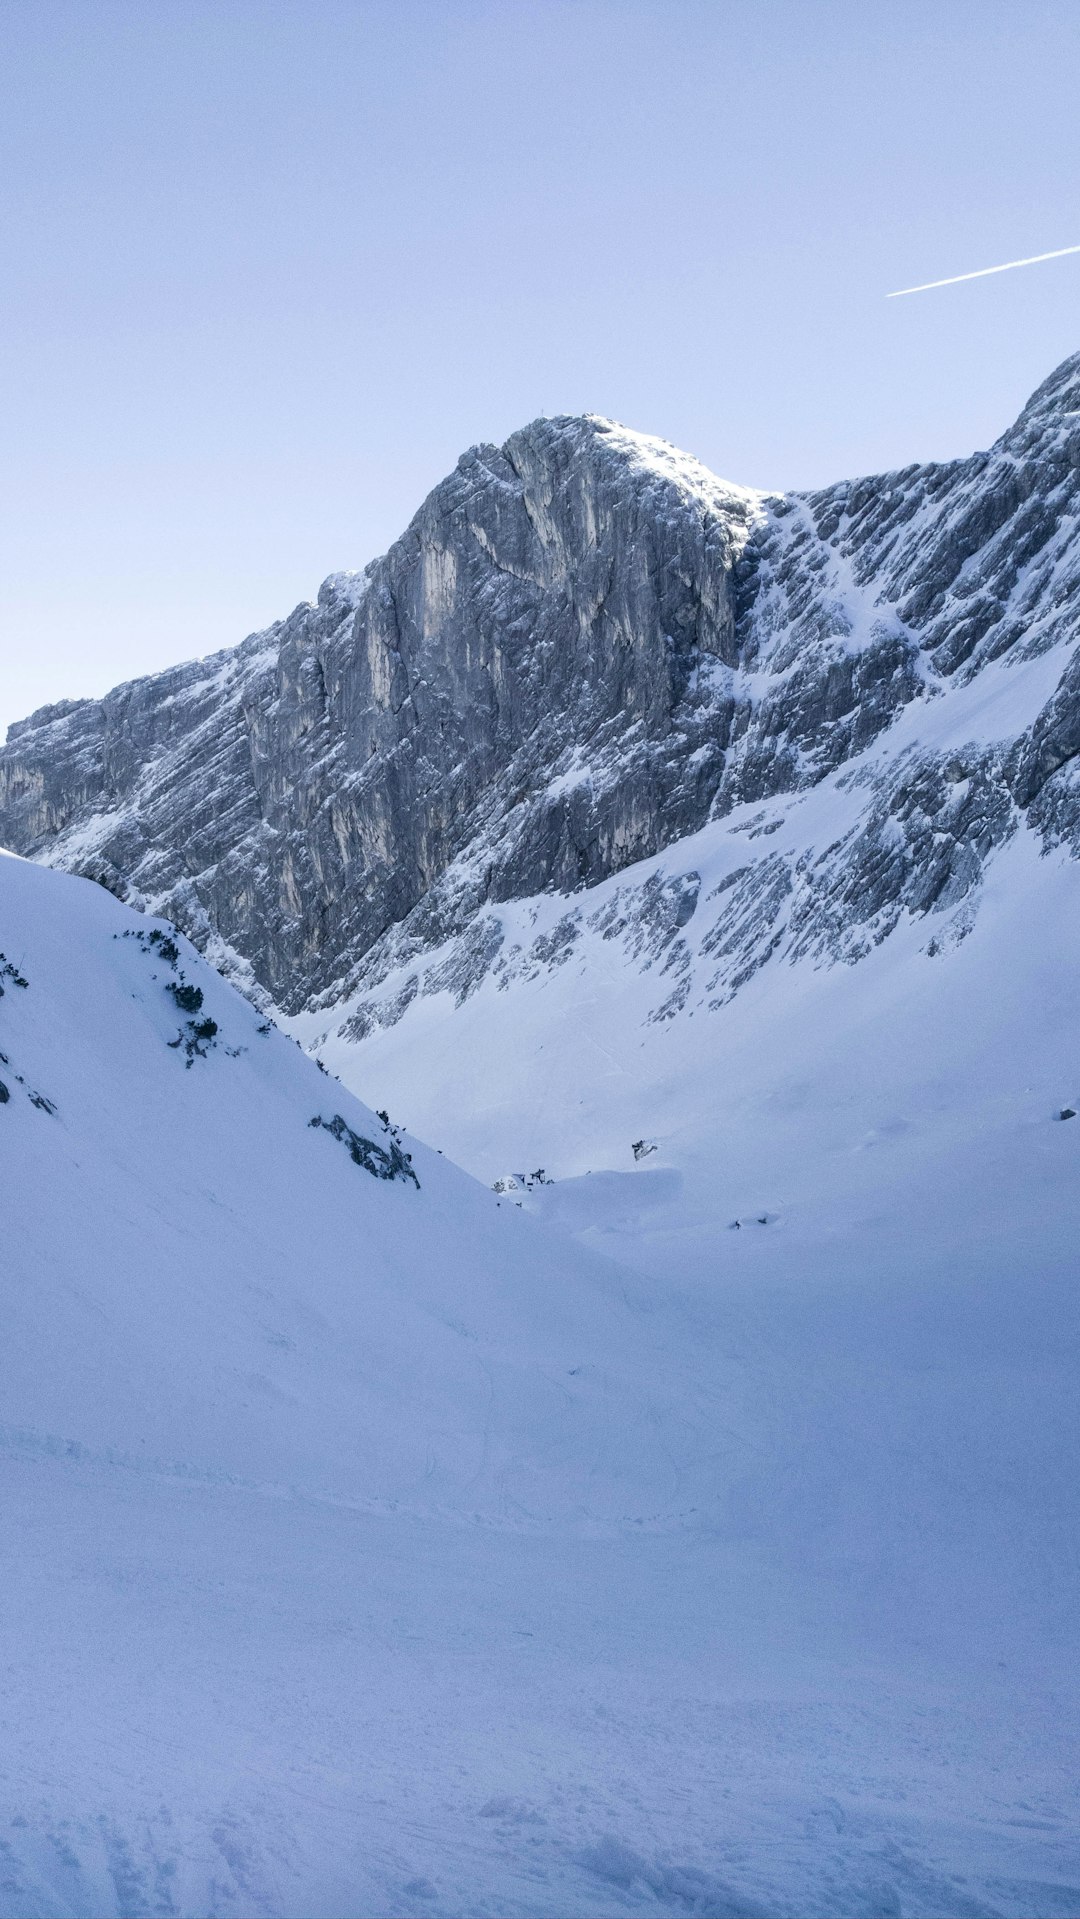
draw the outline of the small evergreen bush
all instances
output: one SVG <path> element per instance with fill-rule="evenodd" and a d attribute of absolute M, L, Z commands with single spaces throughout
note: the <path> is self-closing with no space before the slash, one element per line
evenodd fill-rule
<path fill-rule="evenodd" d="M 203 1004 L 203 993 L 201 989 L 189 983 L 183 981 L 169 983 L 166 988 L 181 1011 L 191 1014 L 197 1013 Z"/>

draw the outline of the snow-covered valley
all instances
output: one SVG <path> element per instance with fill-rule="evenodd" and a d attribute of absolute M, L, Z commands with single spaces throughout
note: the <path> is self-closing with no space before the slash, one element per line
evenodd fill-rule
<path fill-rule="evenodd" d="M 1075 868 L 1015 845 L 1016 876 L 947 965 L 893 940 L 857 968 L 794 974 L 787 1001 L 745 998 L 741 1043 L 694 1075 L 697 1018 L 642 1029 L 669 1057 L 656 1154 L 616 1157 L 637 1116 L 624 1082 L 557 1128 L 568 1173 L 603 1101 L 613 1145 L 607 1187 L 561 1178 L 522 1197 L 552 1215 L 539 1222 L 408 1139 L 416 1177 L 375 1178 L 329 1129 L 335 1119 L 387 1156 L 394 1136 L 179 941 L 84 880 L 0 860 L 4 1166 L 4 1741 L 0 1909 L 7 1914 L 264 1913 L 1062 1914 L 1076 1910 L 1077 1448 L 1074 1125 L 1050 1116 L 1074 1089 L 1076 1016 L 1063 984 Z M 428 1034 L 431 1101 L 456 1076 L 464 1114 L 492 1069 L 493 1028 L 480 991 L 456 1017 Z M 599 997 L 564 1043 L 609 1045 Z M 510 1162 L 531 1135 L 510 1130 L 511 1086 L 497 1121 Z M 569 965 L 535 983 L 538 994 L 571 990 Z M 978 1053 L 993 1016 L 1009 1044 Z M 171 1042 L 215 1023 L 191 1055 Z"/>
<path fill-rule="evenodd" d="M 32 715 L 0 751 L 0 838 L 42 864 L 0 854 L 0 1450 L 6 1567 L 0 1591 L 0 1919 L 334 1915 L 711 1915 L 713 1919 L 1071 1919 L 1080 1906 L 1077 1703 L 1080 1662 L 1080 998 L 1080 686 L 1077 665 L 1080 356 L 1072 357 L 988 453 L 791 497 L 728 486 L 677 450 L 594 417 L 545 419 L 462 458 L 388 554 L 230 652 Z"/>
<path fill-rule="evenodd" d="M 994 1257 L 1054 1264 L 1072 1259 L 1077 1141 L 1051 1116 L 1080 1100 L 1080 1022 L 1073 989 L 1080 869 L 1070 850 L 1023 829 L 990 854 L 974 882 L 941 894 L 930 911 L 855 916 L 850 910 L 867 839 L 866 792 L 933 755 L 954 760 L 954 816 L 969 788 L 959 771 L 1043 707 L 1070 656 L 1064 648 L 1020 665 L 1004 665 L 909 709 L 867 751 L 806 791 L 736 808 L 667 851 L 585 891 L 543 894 L 488 909 L 463 934 L 426 953 L 407 942 L 396 966 L 389 953 L 376 986 L 285 1022 L 341 1078 L 393 1107 L 487 1184 L 515 1177 L 514 1201 L 657 1276 L 707 1278 L 749 1261 L 765 1273 L 827 1269 L 921 1271 Z"/>

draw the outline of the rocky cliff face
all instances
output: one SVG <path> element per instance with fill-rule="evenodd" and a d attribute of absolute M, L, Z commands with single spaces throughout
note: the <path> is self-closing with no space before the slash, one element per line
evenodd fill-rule
<path fill-rule="evenodd" d="M 1080 844 L 1080 672 L 1071 651 L 1080 614 L 1080 355 L 1057 369 L 990 453 L 845 484 L 811 495 L 765 496 L 724 484 L 676 450 L 594 417 L 538 420 L 499 448 L 473 448 L 425 503 L 400 541 L 361 574 L 332 575 L 312 604 L 230 652 L 118 688 L 104 699 L 48 707 L 12 729 L 0 759 L 0 844 L 98 878 L 124 898 L 169 915 L 216 959 L 287 1012 L 350 1001 L 436 948 L 449 983 L 465 991 L 497 961 L 500 903 L 548 892 L 579 893 L 719 819 L 765 808 L 750 834 L 770 833 L 769 804 L 831 782 L 851 784 L 850 818 L 841 842 L 748 862 L 719 910 L 713 948 L 730 954 L 729 983 L 783 947 L 854 959 L 904 915 L 952 908 L 975 895 L 985 858 L 1027 818 L 1047 838 Z M 696 909 L 682 880 L 637 905 L 650 926 L 668 916 L 673 940 Z"/>

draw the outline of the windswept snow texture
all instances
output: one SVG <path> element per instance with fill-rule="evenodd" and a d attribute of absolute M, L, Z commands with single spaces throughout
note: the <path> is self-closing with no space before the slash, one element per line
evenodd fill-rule
<path fill-rule="evenodd" d="M 713 1086 L 687 1072 L 699 1018 L 648 1028 L 674 1055 L 656 1151 L 600 1176 L 533 1188 L 557 1222 L 546 1227 L 408 1140 L 417 1179 L 373 1177 L 348 1143 L 394 1136 L 179 940 L 85 881 L 0 858 L 0 1162 L 3 1166 L 3 1754 L 0 1790 L 0 1913 L 6 1915 L 751 1915 L 1070 1915 L 1080 1905 L 1080 1837 L 1076 1826 L 1077 1490 L 1075 1187 L 1080 1122 L 1050 1118 L 1076 1096 L 1076 1013 L 1057 956 L 1070 936 L 1075 866 L 1013 850 L 1019 870 L 947 963 L 892 942 L 854 972 L 792 974 L 791 999 L 747 1024 Z M 979 940 L 1017 940 L 997 989 L 1015 1047 L 998 1067 L 965 1068 L 964 1030 L 991 1015 Z M 649 1278 L 581 1248 L 565 1227 L 621 1245 L 636 1207 Z M 530 1011 L 572 977 L 569 964 L 468 1004 Z M 572 1167 L 580 1121 L 538 1090 L 539 1121 Z M 189 1018 L 216 1029 L 190 1063 L 173 1043 Z M 703 1235 L 699 1217 L 731 1204 L 740 1230 Z M 599 1016 L 579 1020 L 569 1043 L 609 1045 Z M 921 980 L 951 981 L 926 1031 Z M 438 1070 L 457 1015 L 431 1028 Z M 869 1029 L 879 1050 L 877 1074 L 856 1056 Z M 682 1179 L 691 1198 L 672 1228 L 671 1204 Z"/>

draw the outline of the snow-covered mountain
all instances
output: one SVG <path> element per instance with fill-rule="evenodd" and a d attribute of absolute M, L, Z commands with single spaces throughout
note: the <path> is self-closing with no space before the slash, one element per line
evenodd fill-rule
<path fill-rule="evenodd" d="M 878 1210 L 836 1182 L 811 1223 L 763 1214 L 713 1238 L 707 1262 L 652 1243 L 647 1281 L 495 1196 L 358 1104 L 174 934 L 81 879 L 0 857 L 0 1160 L 3 1182 L 0 1472 L 4 1521 L 0 1912 L 10 1919 L 139 1914 L 403 1914 L 1066 1915 L 1076 1911 L 1077 1490 L 1075 1217 L 1077 1129 L 1046 1111 L 1050 1083 L 1073 1086 L 1077 1012 L 1055 969 L 1029 970 L 1030 944 L 996 985 L 1014 1040 L 1004 1092 L 990 1071 L 957 1102 L 954 1052 L 913 1111 L 899 1063 L 924 1007 L 907 974 L 835 970 L 815 1011 L 836 1054 L 825 1077 L 797 1004 L 776 1009 L 772 1127 L 792 1162 L 819 1131 L 838 1164 L 873 1168 Z M 1047 951 L 1067 938 L 1076 867 L 1033 859 L 983 914 L 947 976 L 910 951 L 909 966 L 956 982 L 923 1063 L 976 992 L 982 923 L 1041 912 Z M 846 1082 L 869 1012 L 898 1016 L 892 1052 L 878 1055 L 874 1135 L 848 1139 L 871 1074 Z M 918 1238 L 897 1206 L 896 1166 L 923 1168 L 946 1153 Z M 534 1189 L 577 1227 L 574 1183 Z M 630 1179 L 671 1182 L 649 1155 Z M 1049 1031 L 1070 1048 L 1054 1080 Z"/>
<path fill-rule="evenodd" d="M 591 886 L 745 806 L 795 798 L 845 771 L 860 800 L 839 851 L 815 844 L 771 865 L 748 940 L 746 888 L 710 913 L 735 979 L 763 952 L 805 950 L 850 958 L 902 918 L 973 902 L 985 859 L 1027 819 L 1049 838 L 1078 837 L 1071 764 L 1080 740 L 1076 675 L 1070 668 L 1080 588 L 1080 355 L 1052 375 L 991 452 L 800 496 L 768 497 L 726 485 L 673 449 L 596 418 L 539 420 L 505 444 L 467 453 L 383 561 L 325 582 L 317 602 L 231 652 L 121 687 L 105 698 L 48 708 L 12 729 L 0 759 L 0 845 L 99 877 L 133 903 L 161 911 L 290 1014 L 378 987 L 403 959 L 459 939 L 459 986 L 483 976 L 502 903 Z M 995 719 L 965 732 L 965 717 L 990 699 Z"/>
<path fill-rule="evenodd" d="M 968 965 L 956 958 L 989 900 L 1038 853 L 1054 866 L 1079 851 L 1080 355 L 1051 376 L 991 452 L 800 496 L 766 497 L 725 485 L 676 450 L 595 418 L 539 420 L 505 445 L 467 453 L 384 560 L 324 584 L 317 604 L 228 653 L 36 716 L 14 729 L 0 757 L 0 843 L 96 877 L 135 904 L 166 914 L 355 1087 L 387 1102 L 484 1179 L 541 1165 L 561 1176 L 626 1169 L 633 1141 L 656 1139 L 682 1178 L 688 1151 L 712 1153 L 732 1109 L 715 1097 L 754 1005 L 776 1010 L 804 979 L 842 963 L 841 983 L 807 988 L 857 1005 L 871 990 L 851 974 L 886 946 L 889 977 L 910 977 L 930 1008 L 948 1005 Z M 715 1185 L 716 1212 L 734 1215 L 760 1185 L 788 1193 L 784 1180 Z M 693 1144 L 665 1091 L 675 1057 Z"/>
<path fill-rule="evenodd" d="M 43 864 L 0 857 L 0 1168 L 3 1174 L 4 1796 L 0 1803 L 0 1913 L 523 1914 L 1072 1915 L 1080 1902 L 1076 1815 L 1080 1079 L 1077 605 L 1080 580 L 1080 356 L 1058 369 L 991 453 L 800 498 L 726 487 L 675 450 L 595 419 L 545 421 L 464 459 L 387 557 L 234 651 L 23 722 L 0 755 L 0 837 Z M 449 1156 L 413 1144 L 346 1092 L 336 1074 Z"/>

